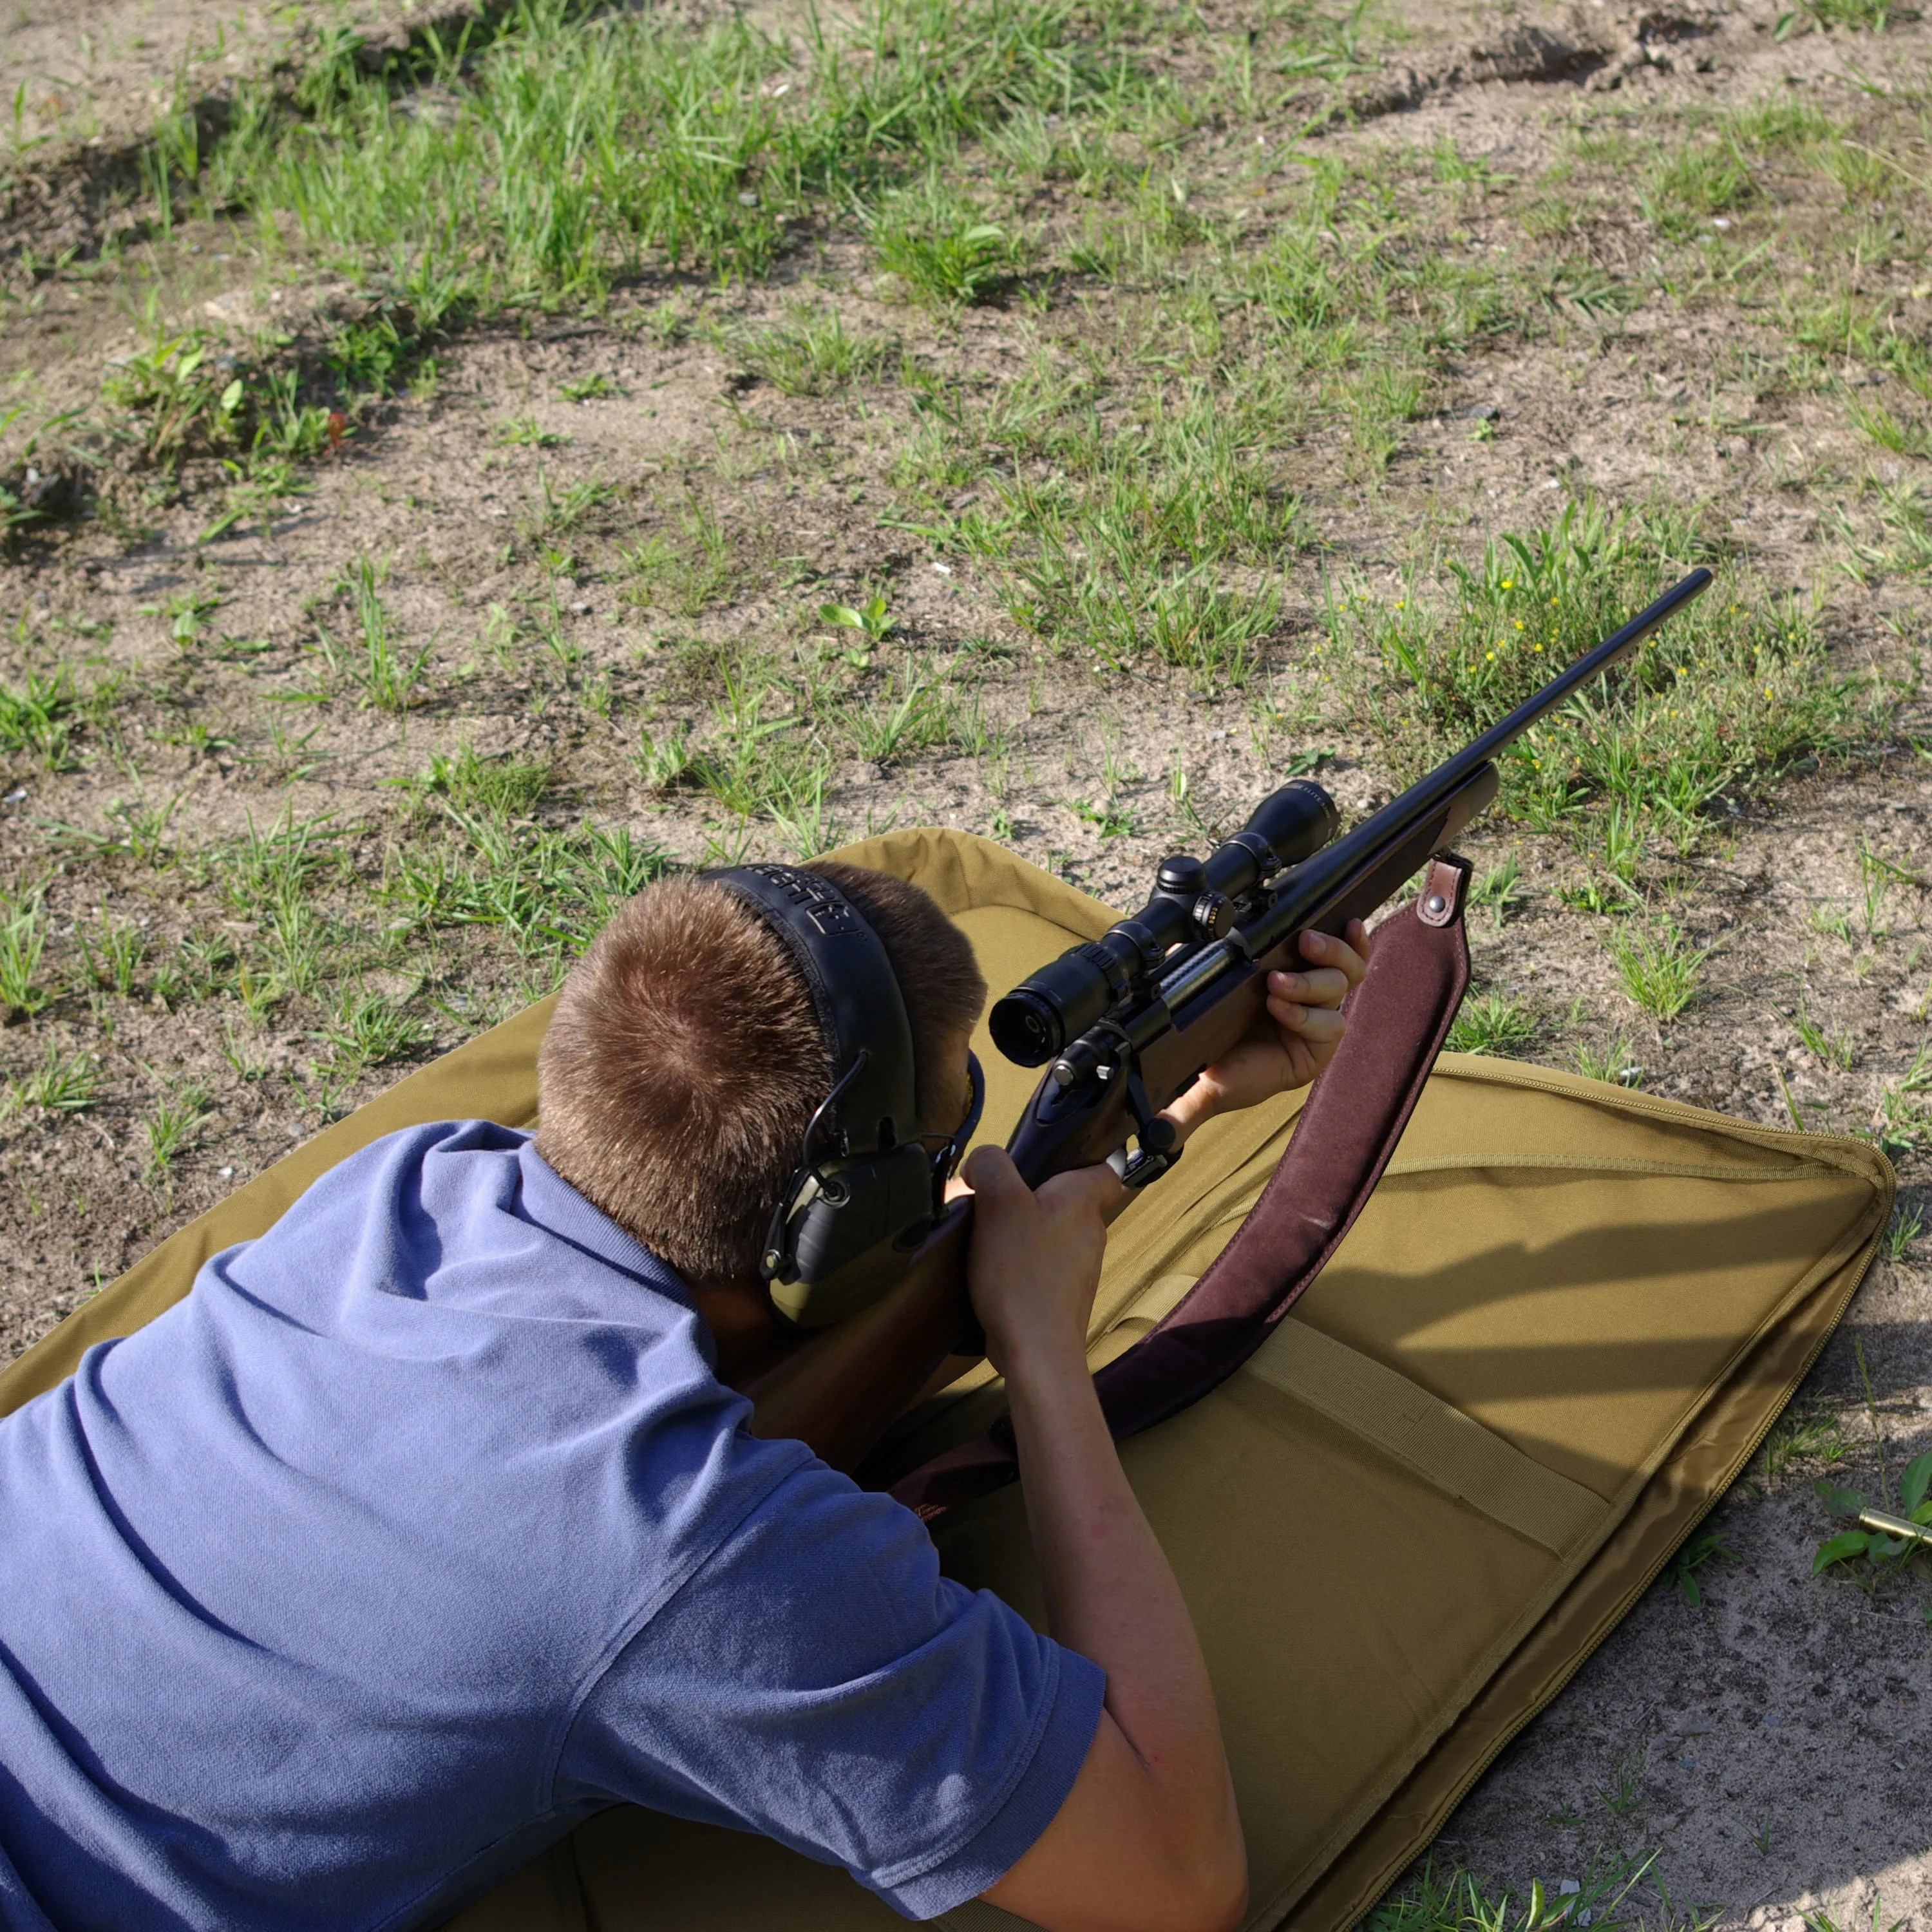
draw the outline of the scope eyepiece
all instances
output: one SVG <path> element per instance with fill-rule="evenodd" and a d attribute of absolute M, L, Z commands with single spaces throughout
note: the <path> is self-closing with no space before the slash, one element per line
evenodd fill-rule
<path fill-rule="evenodd" d="M 1016 988 L 994 1004 L 989 1017 L 989 1027 L 995 1046 L 1009 1061 L 1024 1066 L 1040 1066 L 1057 1057 L 1064 1048 L 1067 1034 L 1058 1009 L 1029 982 Z"/>

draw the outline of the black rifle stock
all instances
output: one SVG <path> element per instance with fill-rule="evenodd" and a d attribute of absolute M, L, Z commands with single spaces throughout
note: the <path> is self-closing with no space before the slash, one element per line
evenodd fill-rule
<path fill-rule="evenodd" d="M 1022 1177 L 1036 1186 L 1053 1174 L 1112 1159 L 1132 1185 L 1154 1179 L 1169 1163 L 1160 1111 L 1250 1031 L 1264 1006 L 1267 973 L 1300 963 L 1300 935 L 1311 930 L 1335 934 L 1381 907 L 1492 800 L 1498 787 L 1495 755 L 1621 658 L 1710 584 L 1708 570 L 1694 572 L 1466 748 L 1345 835 L 1286 863 L 1258 826 L 1297 824 L 1307 842 L 1326 838 L 1334 809 L 1318 787 L 1285 787 L 1206 862 L 1168 860 L 1149 905 L 1094 945 L 1073 949 L 995 1006 L 993 1030 L 1001 1049 L 1026 1065 L 1052 1061 L 1007 1144 Z M 881 1301 L 802 1345 L 743 1387 L 753 1400 L 757 1433 L 802 1438 L 835 1467 L 852 1468 L 976 1329 L 964 1282 L 970 1202 L 957 1202 L 910 1262 L 904 1281 Z M 1311 794 L 1330 814 L 1310 833 Z"/>

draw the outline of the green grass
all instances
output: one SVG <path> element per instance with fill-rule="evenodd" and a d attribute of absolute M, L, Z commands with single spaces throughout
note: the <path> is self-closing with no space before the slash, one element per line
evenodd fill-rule
<path fill-rule="evenodd" d="M 1466 904 L 1470 908 L 1488 908 L 1495 928 L 1500 931 L 1509 912 L 1522 902 L 1526 896 L 1522 884 L 1520 863 L 1514 853 L 1498 866 L 1487 870 L 1468 890 Z"/>
<path fill-rule="evenodd" d="M 1686 242 L 1706 230 L 1713 219 L 1745 206 L 1754 196 L 1754 182 L 1744 159 L 1728 144 L 1720 141 L 1688 146 L 1654 163 L 1648 174 L 1639 205 L 1660 233 L 1669 240 Z"/>
<path fill-rule="evenodd" d="M 1732 787 L 1756 785 L 1800 754 L 1846 741 L 1864 722 L 1858 692 L 1834 671 L 1816 622 L 1797 604 L 1732 580 L 1720 584 L 1650 638 L 1629 664 L 1517 741 L 1502 760 L 1504 811 L 1535 830 L 1567 830 L 1581 850 L 1597 844 L 1612 876 L 1630 881 L 1653 836 L 1684 849 L 1696 844 L 1712 803 Z M 1336 664 L 1360 720 L 1406 778 L 1415 776 L 1526 698 L 1709 551 L 1683 520 L 1611 511 L 1593 500 L 1568 505 L 1550 526 L 1490 542 L 1480 565 L 1450 564 L 1452 598 L 1386 599 L 1362 587 L 1342 586 L 1331 604 L 1328 626 Z"/>
<path fill-rule="evenodd" d="M 1849 1071 L 1856 1063 L 1859 1055 L 1856 1039 L 1843 1028 L 1824 1028 L 1810 1018 L 1802 1004 L 1792 1022 L 1794 1029 L 1806 1048 L 1823 1063 L 1840 1071 Z"/>
<path fill-rule="evenodd" d="M 1005 286 L 1024 262 L 1024 252 L 1012 236 L 934 174 L 916 189 L 893 196 L 876 218 L 872 228 L 873 246 L 880 268 L 896 279 L 910 297 L 939 308 L 970 305 L 988 300 Z"/>
<path fill-rule="evenodd" d="M 0 1019 L 16 1021 L 31 1018 L 45 1006 L 52 994 L 39 976 L 47 938 L 47 921 L 38 893 L 0 903 Z"/>
<path fill-rule="evenodd" d="M 1896 1261 L 1904 1259 L 1925 1231 L 1922 1213 L 1916 1207 L 1901 1202 L 1896 1208 L 1883 1239 L 1882 1250 L 1888 1259 Z"/>
<path fill-rule="evenodd" d="M 168 1082 L 140 1122 L 146 1148 L 146 1172 L 151 1183 L 164 1188 L 170 1184 L 174 1166 L 180 1157 L 197 1144 L 212 1112 L 207 1084 L 198 1079 L 188 1077 Z"/>
<path fill-rule="evenodd" d="M 0 752 L 28 754 L 47 770 L 58 770 L 67 761 L 75 724 L 81 709 L 70 668 L 62 664 L 48 676 L 30 670 L 20 687 L 0 686 Z"/>
<path fill-rule="evenodd" d="M 896 338 L 849 332 L 837 308 L 800 303 L 790 306 L 783 322 L 728 338 L 728 346 L 743 370 L 788 395 L 829 396 L 860 382 L 878 380 L 895 363 L 900 352 Z"/>
<path fill-rule="evenodd" d="M 1766 1487 L 1774 1488 L 1793 1465 L 1837 1466 L 1850 1454 L 1850 1444 L 1843 1420 L 1834 1411 L 1796 1404 L 1781 1415 L 1766 1438 L 1759 1465 Z"/>
<path fill-rule="evenodd" d="M 126 997 L 134 994 L 140 970 L 147 956 L 146 940 L 140 928 L 131 922 L 117 919 L 104 905 L 93 927 L 77 927 L 76 940 L 88 978 L 94 985 Z"/>
<path fill-rule="evenodd" d="M 1382 1902 L 1364 1922 L 1365 1932 L 1549 1932 L 1576 1924 L 1588 1913 L 1593 1926 L 1612 1932 L 1654 1926 L 1654 1922 L 1640 1916 L 1630 1895 L 1648 1874 L 1655 1860 L 1654 1855 L 1592 1865 L 1573 1892 L 1561 1892 L 1538 1880 L 1522 1896 L 1493 1889 L 1452 1862 L 1440 1864 L 1433 1854 L 1394 1893 Z"/>
<path fill-rule="evenodd" d="M 427 769 L 412 788 L 424 795 L 446 799 L 458 813 L 478 812 L 499 818 L 524 816 L 532 811 L 553 782 L 550 767 L 544 763 L 515 758 L 512 754 L 481 754 L 466 741 L 453 754 L 432 754 Z"/>
<path fill-rule="evenodd" d="M 1660 1580 L 1665 1586 L 1675 1590 L 1684 1603 L 1692 1610 L 1701 1608 L 1704 1603 L 1703 1582 L 1696 1573 L 1710 1562 L 1735 1562 L 1737 1553 L 1729 1544 L 1724 1526 L 1706 1524 L 1692 1532 L 1666 1565 Z"/>
<path fill-rule="evenodd" d="M 1932 1138 L 1932 1106 L 1928 1106 L 1928 1094 L 1932 1093 L 1932 1048 L 1922 1043 L 1910 1063 L 1897 1077 L 1883 1084 L 1873 1115 L 1873 1129 L 1880 1146 L 1894 1159 L 1919 1150 Z"/>
<path fill-rule="evenodd" d="M 451 316 L 524 298 L 598 302 L 617 279 L 656 266 L 725 278 L 761 274 L 835 210 L 873 201 L 1023 111 L 1064 112 L 1118 94 L 1129 80 L 1105 46 L 1083 44 L 1073 10 L 1064 4 L 1007 5 L 998 0 L 873 0 L 847 28 L 815 21 L 795 69 L 792 47 L 740 19 L 694 28 L 648 14 L 597 15 L 566 0 L 524 0 L 480 52 L 429 44 L 404 68 L 364 74 L 351 35 L 305 78 L 299 116 L 287 115 L 266 92 L 244 94 L 224 134 L 202 152 L 170 154 L 171 202 L 289 219 L 315 249 L 382 267 L 383 279 L 418 335 Z M 407 112 L 411 92 L 436 100 L 439 112 Z M 972 243 L 954 278 L 974 275 Z"/>
<path fill-rule="evenodd" d="M 1636 1063 L 1628 1040 L 1621 1034 L 1600 1049 L 1581 1044 L 1574 1050 L 1574 1061 L 1576 1071 L 1586 1077 L 1611 1084 L 1629 1088 L 1640 1087 L 1646 1070 Z"/>
<path fill-rule="evenodd" d="M 214 458 L 232 462 L 237 478 L 281 488 L 290 482 L 286 465 L 316 457 L 341 435 L 345 423 L 338 418 L 332 430 L 329 409 L 302 394 L 299 369 L 252 353 L 237 356 L 220 340 L 192 328 L 172 335 L 157 321 L 146 342 L 110 364 L 100 391 L 113 434 L 135 463 L 170 473 L 189 459 Z"/>
<path fill-rule="evenodd" d="M 344 994 L 324 1037 L 334 1049 L 338 1060 L 358 1070 L 386 1065 L 418 1052 L 431 1042 L 431 1030 L 421 1018 L 411 1015 L 403 1004 L 383 995 L 368 993 L 358 988 Z"/>
<path fill-rule="evenodd" d="M 646 535 L 637 544 L 618 553 L 626 580 L 620 594 L 625 603 L 692 617 L 726 599 L 746 583 L 749 573 L 719 521 L 714 503 L 688 491 L 669 514 L 669 526 Z"/>
<path fill-rule="evenodd" d="M 1798 22 L 1804 20 L 1821 29 L 1840 29 L 1856 32 L 1882 33 L 1894 19 L 1909 20 L 1919 17 L 1916 8 L 1900 7 L 1892 0 L 1804 0 L 1801 10 L 1780 15 L 1776 26 L 1781 38 Z"/>
<path fill-rule="evenodd" d="M 389 849 L 382 892 L 389 908 L 412 929 L 428 931 L 476 927 L 494 929 L 522 958 L 565 962 L 596 934 L 620 903 L 667 871 L 669 862 L 662 850 L 637 838 L 629 830 L 586 824 L 569 832 L 450 807 L 439 836 L 394 844 Z"/>
<path fill-rule="evenodd" d="M 0 1119 L 28 1106 L 50 1113 L 76 1113 L 93 1106 L 99 1098 L 100 1072 L 98 1056 L 86 1050 L 64 1054 L 53 1040 L 48 1040 L 39 1064 L 26 1074 L 9 1082 L 0 1103 Z"/>
<path fill-rule="evenodd" d="M 881 766 L 946 742 L 950 734 L 950 692 L 945 681 L 915 661 L 908 659 L 895 680 L 884 680 L 842 710 L 838 721 L 853 748 L 862 758 Z"/>
<path fill-rule="evenodd" d="M 1305 406 L 1274 374 L 1257 368 L 1256 381 L 1150 386 L 1126 428 L 1102 418 L 1088 386 L 1044 362 L 984 404 L 929 392 L 917 399 L 925 429 L 900 459 L 897 478 L 908 500 L 904 524 L 949 550 L 990 559 L 1000 567 L 1011 619 L 1055 650 L 1076 651 L 1116 671 L 1150 657 L 1186 670 L 1209 691 L 1246 682 L 1262 648 L 1281 630 L 1278 596 L 1241 567 L 1276 572 L 1308 541 L 1299 499 L 1280 474 L 1270 448 Z M 964 512 L 946 508 L 950 494 L 971 470 L 965 452 L 991 448 L 1006 454 L 1017 473 L 980 477 L 984 499 Z"/>
<path fill-rule="evenodd" d="M 1496 992 L 1466 997 L 1452 1024 L 1445 1045 L 1450 1052 L 1509 1058 L 1520 1058 L 1536 1041 L 1543 1030 L 1541 1021 L 1526 1001 Z"/>
<path fill-rule="evenodd" d="M 568 434 L 544 429 L 532 415 L 504 420 L 496 425 L 492 439 L 501 446 L 548 448 L 567 446 L 573 440 Z"/>
<path fill-rule="evenodd" d="M 1859 431 L 1880 448 L 1904 456 L 1920 459 L 1932 454 L 1932 428 L 1913 416 L 1900 417 L 1883 404 L 1852 393 L 1846 398 L 1846 415 Z"/>
<path fill-rule="evenodd" d="M 1665 1022 L 1678 1016 L 1696 998 L 1711 948 L 1696 949 L 1675 922 L 1666 917 L 1653 923 L 1635 922 L 1611 927 L 1607 944 L 1624 992 L 1637 1006 L 1657 1020 Z"/>
<path fill-rule="evenodd" d="M 537 491 L 530 512 L 521 524 L 521 533 L 529 538 L 556 538 L 577 529 L 599 511 L 614 503 L 619 494 L 615 487 L 595 477 L 580 478 L 560 486 L 554 485 L 548 473 L 539 470 Z"/>
<path fill-rule="evenodd" d="M 823 770 L 814 770 L 806 779 L 788 781 L 783 786 L 783 796 L 766 800 L 765 811 L 789 856 L 802 863 L 832 849 L 843 842 L 838 820 L 827 806 L 826 798 L 826 778 Z"/>
<path fill-rule="evenodd" d="M 332 821 L 326 815 L 298 821 L 290 802 L 265 832 L 249 814 L 241 836 L 202 854 L 200 874 L 214 888 L 226 909 L 250 920 L 262 920 L 283 904 L 296 903 L 341 875 L 346 857 L 335 842 Z"/>
<path fill-rule="evenodd" d="M 386 572 L 371 557 L 360 557 L 338 586 L 338 595 L 347 604 L 354 628 L 353 637 L 339 637 L 318 620 L 314 623 L 318 640 L 315 648 L 332 689 L 356 694 L 362 704 L 400 715 L 420 701 L 433 646 L 408 646 L 398 640 L 380 590 Z"/>

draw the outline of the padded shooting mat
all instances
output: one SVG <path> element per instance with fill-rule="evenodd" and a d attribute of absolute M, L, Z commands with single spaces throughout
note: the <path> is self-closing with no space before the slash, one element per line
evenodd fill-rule
<path fill-rule="evenodd" d="M 1747 1460 L 1822 1347 L 1868 1265 L 1889 1214 L 1894 1182 L 1882 1156 L 1856 1140 L 1777 1131 L 1542 1069 L 1446 1054 L 1369 1205 L 1324 1274 L 1249 1364 L 1194 1408 L 1124 1445 L 1125 1464 L 1187 1594 L 1214 1676 L 1251 1857 L 1253 1927 L 1325 1932 L 1354 1923 L 1439 1828 L 1468 1786 L 1606 1636 Z M 870 1932 L 901 1922 L 843 1875 L 766 1841 L 626 1808 L 609 1811 L 454 1922 L 472 1932 Z M 547 1000 L 424 1069 L 279 1162 L 169 1240 L 0 1375 L 0 1413 L 65 1376 L 92 1342 L 136 1328 L 187 1292 L 202 1259 L 266 1228 L 312 1178 L 368 1141 L 411 1122 L 471 1116 L 530 1124 Z M 1114 1228 L 1090 1340 L 1096 1364 L 1124 1348 L 1186 1292 L 1238 1227 L 1294 1130 L 1298 1095 L 1207 1126 L 1178 1168 L 1130 1206 Z M 892 833 L 838 854 L 925 885 L 968 934 L 995 993 L 1115 915 L 985 840 L 931 831 Z M 958 1510 L 937 1528 L 948 1569 L 1039 1616 L 1039 1594 L 1016 1490 Z M 910 1418 L 874 1461 L 885 1478 L 982 1429 L 1000 1398 L 983 1370 Z M 988 1136 L 1004 1139 L 1034 1083 L 992 1052 L 981 1028 Z M 1022 1922 L 977 1903 L 947 1916 L 960 1932 L 993 1932 Z"/>

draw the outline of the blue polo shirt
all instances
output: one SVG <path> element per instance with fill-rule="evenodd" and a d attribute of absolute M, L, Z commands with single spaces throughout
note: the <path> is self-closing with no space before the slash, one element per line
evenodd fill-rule
<path fill-rule="evenodd" d="M 0 1923 L 8 1927 L 339 1932 L 435 1924 L 597 1810 L 622 1802 L 765 1834 L 851 1874 L 910 1917 L 930 1917 L 985 1889 L 1030 1846 L 1070 1790 L 1098 1723 L 1102 1677 L 998 1600 L 944 1578 L 922 1525 L 790 1443 L 752 1438 L 745 1401 L 715 1379 L 709 1334 L 677 1277 L 556 1176 L 524 1134 L 475 1121 L 412 1128 L 375 1143 L 321 1178 L 266 1235 L 212 1258 L 185 1300 L 131 1336 L 91 1348 L 72 1378 L 0 1424 Z"/>

